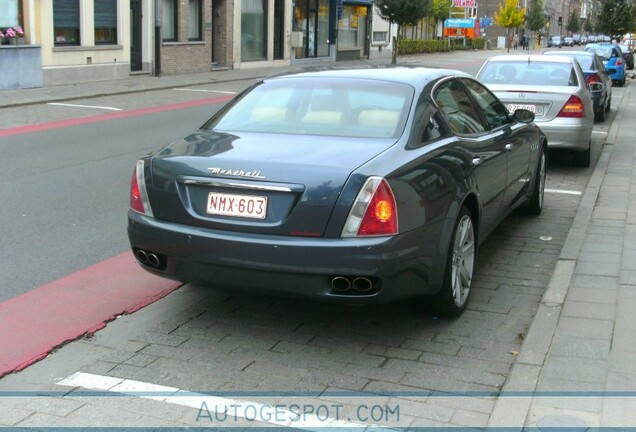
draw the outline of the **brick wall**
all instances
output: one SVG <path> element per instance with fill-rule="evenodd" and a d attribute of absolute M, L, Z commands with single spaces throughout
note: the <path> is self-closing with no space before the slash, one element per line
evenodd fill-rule
<path fill-rule="evenodd" d="M 202 41 L 188 41 L 188 0 L 179 0 L 178 21 L 178 42 L 163 42 L 161 49 L 161 61 L 162 73 L 165 75 L 184 74 L 210 71 L 210 67 L 212 60 L 212 50 L 211 46 L 212 32 L 206 25 L 211 19 L 212 0 L 203 0 L 202 7 L 203 24 L 202 25 Z"/>

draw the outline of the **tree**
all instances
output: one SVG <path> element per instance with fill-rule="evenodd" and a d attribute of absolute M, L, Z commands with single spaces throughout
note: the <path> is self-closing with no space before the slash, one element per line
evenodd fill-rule
<path fill-rule="evenodd" d="M 450 17 L 450 15 L 452 4 L 452 0 L 433 0 L 430 12 L 432 17 L 437 20 L 442 22 L 442 32 L 443 30 L 443 24 L 446 19 Z"/>
<path fill-rule="evenodd" d="M 525 20 L 526 10 L 525 8 L 518 8 L 518 0 L 505 0 L 505 3 L 500 3 L 498 12 L 495 12 L 493 16 L 494 22 L 502 28 L 506 28 L 509 36 L 512 28 L 518 27 L 523 24 Z M 510 48 L 510 44 L 508 44 L 508 52 Z"/>
<path fill-rule="evenodd" d="M 596 17 L 595 30 L 608 35 L 616 36 L 631 32 L 634 27 L 634 18 L 633 16 L 634 8 L 630 0 L 603 0 L 599 6 L 600 8 L 599 13 Z"/>
<path fill-rule="evenodd" d="M 540 40 L 536 38 L 536 33 L 545 27 L 546 21 L 546 17 L 544 11 L 544 4 L 543 0 L 531 0 L 530 7 L 528 13 L 526 22 L 527 28 L 535 33 L 535 38 L 539 44 Z"/>
<path fill-rule="evenodd" d="M 567 30 L 572 33 L 577 33 L 581 28 L 581 22 L 579 18 L 579 13 L 577 9 L 570 14 L 568 21 L 566 25 L 566 30 Z"/>
<path fill-rule="evenodd" d="M 420 21 L 427 14 L 428 0 L 376 0 L 375 3 L 378 14 L 384 19 L 393 24 L 398 24 L 398 28 L 408 25 L 414 25 Z M 393 43 L 392 64 L 395 64 L 397 60 L 397 41 L 394 35 Z"/>

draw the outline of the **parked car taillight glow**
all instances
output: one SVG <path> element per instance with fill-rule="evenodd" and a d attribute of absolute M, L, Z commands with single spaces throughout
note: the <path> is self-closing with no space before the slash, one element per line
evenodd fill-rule
<path fill-rule="evenodd" d="M 586 78 L 586 82 L 588 85 L 588 86 L 592 84 L 593 83 L 598 83 L 602 82 L 600 77 L 596 74 L 595 73 L 588 75 Z"/>
<path fill-rule="evenodd" d="M 148 216 L 153 217 L 153 213 L 149 202 L 145 184 L 144 169 L 144 160 L 139 160 L 136 164 L 131 181 L 130 204 L 130 208 L 135 211 Z"/>
<path fill-rule="evenodd" d="M 397 207 L 393 193 L 387 181 L 381 177 L 370 177 L 365 183 L 358 194 L 353 204 L 344 226 L 341 237 L 379 236 L 394 235 L 398 233 Z"/>
<path fill-rule="evenodd" d="M 572 95 L 565 104 L 559 113 L 557 117 L 571 117 L 580 118 L 585 117 L 585 112 L 584 105 L 582 101 L 578 96 Z"/>

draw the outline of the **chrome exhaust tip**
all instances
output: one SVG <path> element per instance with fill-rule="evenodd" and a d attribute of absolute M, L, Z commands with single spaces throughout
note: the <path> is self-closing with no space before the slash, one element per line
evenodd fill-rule
<path fill-rule="evenodd" d="M 332 288 L 336 291 L 345 291 L 351 288 L 351 283 L 349 279 L 344 277 L 335 277 L 331 279 L 331 284 Z"/>
<path fill-rule="evenodd" d="M 358 291 L 362 292 L 366 292 L 372 290 L 373 288 L 373 284 L 371 280 L 365 277 L 358 277 L 353 280 L 353 288 Z"/>
<path fill-rule="evenodd" d="M 154 253 L 150 253 L 147 255 L 148 259 L 148 264 L 152 266 L 157 267 L 159 266 L 160 262 L 159 258 Z"/>
<path fill-rule="evenodd" d="M 137 258 L 140 262 L 145 264 L 148 263 L 149 258 L 147 253 L 144 251 L 140 249 L 136 251 L 136 256 Z"/>

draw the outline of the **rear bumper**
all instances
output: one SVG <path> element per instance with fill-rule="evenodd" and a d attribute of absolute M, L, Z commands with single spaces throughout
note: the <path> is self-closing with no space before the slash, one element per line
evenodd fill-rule
<path fill-rule="evenodd" d="M 586 150 L 589 148 L 593 127 L 593 120 L 589 121 L 578 118 L 557 118 L 549 122 L 535 122 L 544 132 L 548 140 L 548 144 L 549 148 L 562 149 L 568 149 L 580 151 Z"/>
<path fill-rule="evenodd" d="M 159 255 L 162 264 L 158 267 L 140 263 L 145 270 L 160 276 L 185 282 L 246 291 L 297 296 L 353 303 L 381 303 L 438 292 L 441 285 L 447 254 L 441 253 L 439 243 L 441 229 L 421 229 L 396 236 L 361 239 L 335 239 L 257 235 L 197 228 L 160 221 L 129 211 L 128 234 L 133 250 L 141 249 Z M 372 280 L 374 288 L 365 293 L 354 289 L 343 291 L 333 289 L 332 278 L 341 276 L 353 281 L 357 276 Z"/>

